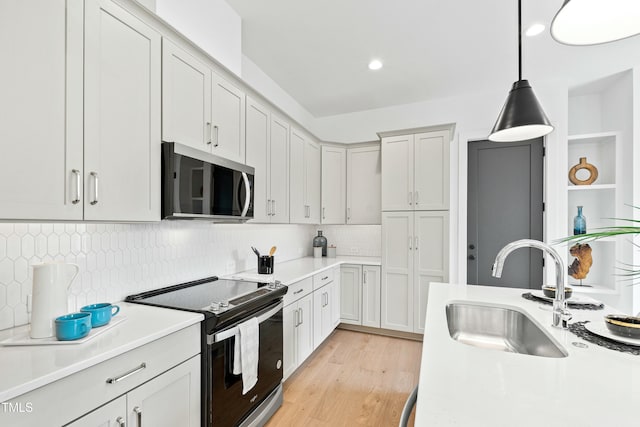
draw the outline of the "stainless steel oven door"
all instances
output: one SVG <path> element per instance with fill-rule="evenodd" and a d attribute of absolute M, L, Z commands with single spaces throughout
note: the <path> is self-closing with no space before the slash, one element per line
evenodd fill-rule
<path fill-rule="evenodd" d="M 233 375 L 235 336 L 237 329 L 235 325 L 207 336 L 207 347 L 205 356 L 208 360 L 206 373 L 207 391 L 205 398 L 209 406 L 208 414 L 209 426 L 235 426 L 239 424 L 257 408 L 281 383 L 283 376 L 283 336 L 282 301 L 277 302 L 250 316 L 259 318 L 259 347 L 258 380 L 256 385 L 246 394 L 242 395 L 242 375 Z"/>

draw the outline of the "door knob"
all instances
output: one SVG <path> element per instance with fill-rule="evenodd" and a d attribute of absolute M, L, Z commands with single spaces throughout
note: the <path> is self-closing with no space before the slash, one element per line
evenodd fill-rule
<path fill-rule="evenodd" d="M 476 259 L 474 255 L 469 255 L 468 258 L 470 260 L 474 260 Z"/>

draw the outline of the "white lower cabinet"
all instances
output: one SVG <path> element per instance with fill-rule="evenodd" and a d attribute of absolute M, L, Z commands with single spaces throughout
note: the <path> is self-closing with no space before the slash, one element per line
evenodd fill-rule
<path fill-rule="evenodd" d="M 195 357 L 171 369 L 165 373 L 138 387 L 121 397 L 69 424 L 69 426 L 78 427 L 119 426 L 123 425 L 138 426 L 146 425 L 161 427 L 171 427 L 175 426 L 196 427 L 200 425 L 200 357 Z"/>
<path fill-rule="evenodd" d="M 283 336 L 284 348 L 283 361 L 284 365 L 283 372 L 283 379 L 286 380 L 297 368 L 313 351 L 313 294 L 308 294 L 294 303 L 284 307 L 283 314 Z"/>
<path fill-rule="evenodd" d="M 0 425 L 19 427 L 64 425 L 79 426 L 175 426 L 196 427 L 201 425 L 201 393 L 200 324 L 195 324 L 80 371 L 12 399 L 13 402 L 31 403 L 33 409 L 31 413 L 0 413 Z"/>
<path fill-rule="evenodd" d="M 338 289 L 335 280 L 328 284 L 314 291 L 313 295 L 314 313 L 314 348 L 317 348 L 331 333 L 335 329 L 336 323 L 335 314 L 339 305 Z"/>
<path fill-rule="evenodd" d="M 341 322 L 349 324 L 380 328 L 380 304 L 381 274 L 380 267 L 376 266 L 362 265 L 343 265 L 341 271 L 340 295 L 341 309 L 340 314 Z"/>
<path fill-rule="evenodd" d="M 382 221 L 382 256 L 383 276 L 381 292 L 381 328 L 418 333 L 424 333 L 424 322 L 430 282 L 446 282 L 448 278 L 448 211 L 424 211 L 408 212 L 383 212 Z"/>

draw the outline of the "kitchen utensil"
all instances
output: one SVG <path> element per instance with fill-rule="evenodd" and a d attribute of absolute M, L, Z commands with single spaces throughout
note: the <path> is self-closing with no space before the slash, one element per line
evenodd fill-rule
<path fill-rule="evenodd" d="M 79 313 L 73 313 L 57 317 L 55 320 L 55 330 L 57 339 L 61 341 L 68 341 L 80 339 L 88 335 L 91 329 L 91 313 L 85 313 L 81 312 Z"/>
<path fill-rule="evenodd" d="M 260 253 L 255 247 L 251 246 L 252 251 L 259 257 L 261 257 L 261 254 Z"/>
<path fill-rule="evenodd" d="M 33 266 L 33 280 L 32 303 L 31 325 L 30 336 L 33 338 L 44 338 L 54 336 L 54 319 L 68 312 L 67 305 L 67 291 L 79 271 L 79 267 L 75 264 L 61 263 L 46 263 Z"/>
<path fill-rule="evenodd" d="M 273 274 L 274 266 L 274 257 L 272 256 L 260 256 L 258 259 L 258 273 L 261 274 Z"/>
<path fill-rule="evenodd" d="M 116 315 L 120 310 L 119 306 L 108 303 L 98 303 L 94 304 L 85 306 L 80 309 L 81 312 L 86 312 L 91 314 L 91 326 L 95 328 L 103 326 L 109 323 L 112 317 Z"/>
<path fill-rule="evenodd" d="M 555 298 L 555 296 L 556 288 L 552 286 L 543 286 L 542 289 L 543 294 L 549 298 Z M 572 288 L 565 286 L 565 299 L 569 299 L 571 297 L 572 293 Z"/>
<path fill-rule="evenodd" d="M 269 256 L 273 256 L 275 253 L 277 248 L 276 246 L 272 246 L 269 253 Z"/>
<path fill-rule="evenodd" d="M 612 333 L 619 336 L 627 337 L 636 339 L 640 339 L 640 318 L 631 316 L 610 314 L 604 317 L 606 327 Z"/>

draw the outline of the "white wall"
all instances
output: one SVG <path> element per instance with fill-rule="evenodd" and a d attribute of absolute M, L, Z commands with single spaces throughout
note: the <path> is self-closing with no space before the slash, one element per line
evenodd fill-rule
<path fill-rule="evenodd" d="M 267 252 L 272 245 L 277 245 L 275 270 L 281 262 L 312 254 L 312 241 L 316 227 L 292 225 L 216 224 L 192 221 L 164 221 L 151 224 L 54 224 L 0 223 L 0 330 L 28 323 L 27 296 L 31 293 L 33 276 L 32 264 L 55 260 L 77 263 L 80 267 L 80 273 L 71 286 L 69 294 L 69 311 L 75 311 L 86 304 L 119 301 L 128 295 L 147 290 L 211 276 L 219 276 L 256 268 L 256 258 L 249 246 L 255 246 L 262 252 Z"/>
<path fill-rule="evenodd" d="M 156 13 L 163 19 L 191 40 L 232 72 L 238 76 L 242 75 L 241 17 L 223 0 L 156 0 Z"/>

